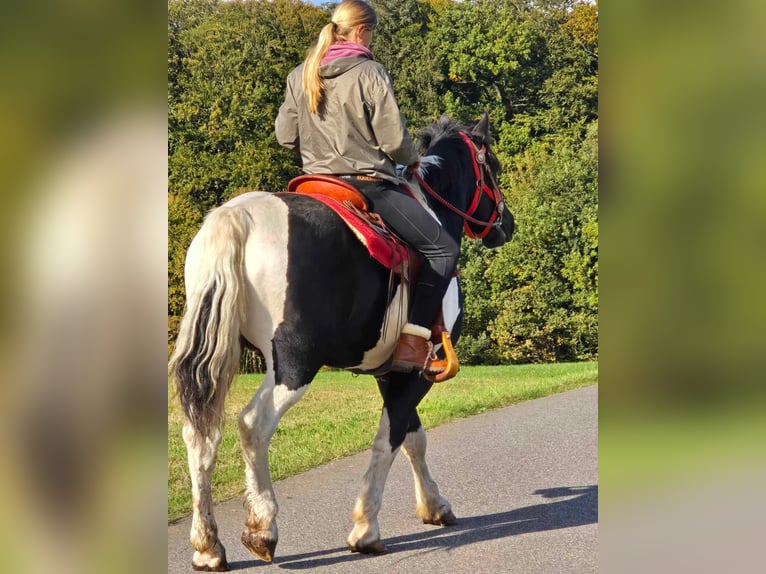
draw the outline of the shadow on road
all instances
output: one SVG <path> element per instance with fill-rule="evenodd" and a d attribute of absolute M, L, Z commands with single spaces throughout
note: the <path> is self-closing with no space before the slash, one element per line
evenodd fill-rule
<path fill-rule="evenodd" d="M 460 518 L 457 526 L 433 528 L 418 533 L 383 539 L 389 553 L 416 550 L 434 551 L 451 549 L 470 544 L 530 533 L 587 525 L 598 522 L 598 486 L 563 487 L 537 490 L 535 494 L 547 499 L 562 499 L 492 514 Z M 365 556 L 349 553 L 345 546 L 319 551 L 279 557 L 274 561 L 280 568 L 302 570 L 357 560 L 366 560 Z M 230 568 L 234 570 L 252 567 L 264 563 L 255 561 L 230 562 Z"/>

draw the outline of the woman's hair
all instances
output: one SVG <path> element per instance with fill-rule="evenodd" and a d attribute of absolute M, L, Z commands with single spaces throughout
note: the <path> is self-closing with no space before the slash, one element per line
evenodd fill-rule
<path fill-rule="evenodd" d="M 309 111 L 314 114 L 318 113 L 322 101 L 324 86 L 323 81 L 319 74 L 320 63 L 331 45 L 349 38 L 357 26 L 364 25 L 373 29 L 377 24 L 377 15 L 371 6 L 363 0 L 344 0 L 335 9 L 330 22 L 321 30 L 317 44 L 311 48 L 305 61 L 302 76 L 303 87 Z"/>

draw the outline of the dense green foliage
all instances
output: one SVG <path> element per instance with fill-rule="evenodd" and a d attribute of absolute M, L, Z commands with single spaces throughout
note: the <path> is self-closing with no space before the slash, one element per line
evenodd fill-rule
<path fill-rule="evenodd" d="M 493 147 L 505 169 L 499 181 L 518 224 L 514 241 L 493 252 L 465 240 L 460 268 L 466 295 L 464 335 L 457 349 L 464 363 L 540 362 L 590 359 L 597 356 L 598 271 L 597 164 L 598 23 L 596 5 L 568 0 L 371 0 L 380 20 L 372 48 L 376 58 L 390 70 L 400 107 L 414 133 L 446 112 L 457 121 L 472 123 L 486 110 L 490 114 L 495 141 Z M 169 187 L 169 340 L 174 337 L 183 307 L 183 257 L 206 211 L 245 189 L 280 190 L 300 170 L 295 158 L 275 142 L 273 127 L 288 72 L 299 63 L 329 17 L 330 4 L 323 8 L 293 0 L 222 2 L 214 0 L 169 0 L 168 43 Z"/>

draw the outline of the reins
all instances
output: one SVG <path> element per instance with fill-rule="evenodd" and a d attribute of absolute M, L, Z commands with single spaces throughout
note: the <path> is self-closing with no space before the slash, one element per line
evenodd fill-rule
<path fill-rule="evenodd" d="M 465 231 L 468 236 L 474 238 L 482 238 L 486 236 L 492 227 L 500 227 L 504 205 L 502 193 L 499 189 L 486 162 L 486 150 L 484 146 L 478 148 L 464 132 L 458 132 L 471 151 L 471 155 L 476 183 L 474 194 L 469 208 L 466 213 L 450 203 L 432 189 L 416 170 L 413 174 L 423 190 L 447 208 L 461 217 L 465 222 Z M 495 211 L 487 222 L 477 219 L 472 216 L 478 207 L 483 193 L 487 194 L 494 201 Z M 468 223 L 485 227 L 481 233 L 475 233 L 468 227 Z M 489 177 L 492 187 L 485 182 L 485 171 Z"/>

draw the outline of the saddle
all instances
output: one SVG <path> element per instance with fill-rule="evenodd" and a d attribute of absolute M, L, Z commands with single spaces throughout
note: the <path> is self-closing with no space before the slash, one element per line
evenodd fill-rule
<path fill-rule="evenodd" d="M 382 218 L 377 213 L 371 212 L 364 196 L 350 183 L 336 176 L 319 174 L 307 174 L 291 179 L 286 192 L 307 195 L 325 204 L 336 212 L 366 248 L 371 256 L 390 271 L 389 289 L 393 284 L 393 274 L 399 275 L 403 283 L 414 285 L 424 264 L 422 255 L 389 230 Z M 436 344 L 441 343 L 449 364 L 445 372 L 435 377 L 436 383 L 454 376 L 457 371 L 457 358 L 441 312 L 431 329 L 432 333 L 432 341 Z"/>
<path fill-rule="evenodd" d="M 361 210 L 366 212 L 368 208 L 367 202 L 363 195 L 352 185 L 346 181 L 338 177 L 330 175 L 314 174 L 308 174 L 294 178 L 289 182 L 287 191 L 303 194 L 312 195 L 320 195 L 334 199 L 341 203 L 348 201 Z"/>
<path fill-rule="evenodd" d="M 401 277 L 405 281 L 416 280 L 422 265 L 422 256 L 389 230 L 382 218 L 377 214 L 370 211 L 366 199 L 355 187 L 348 182 L 336 176 L 316 174 L 307 174 L 295 178 L 289 182 L 287 192 L 307 195 L 325 204 L 336 212 L 367 249 L 370 255 L 385 267 Z"/>

